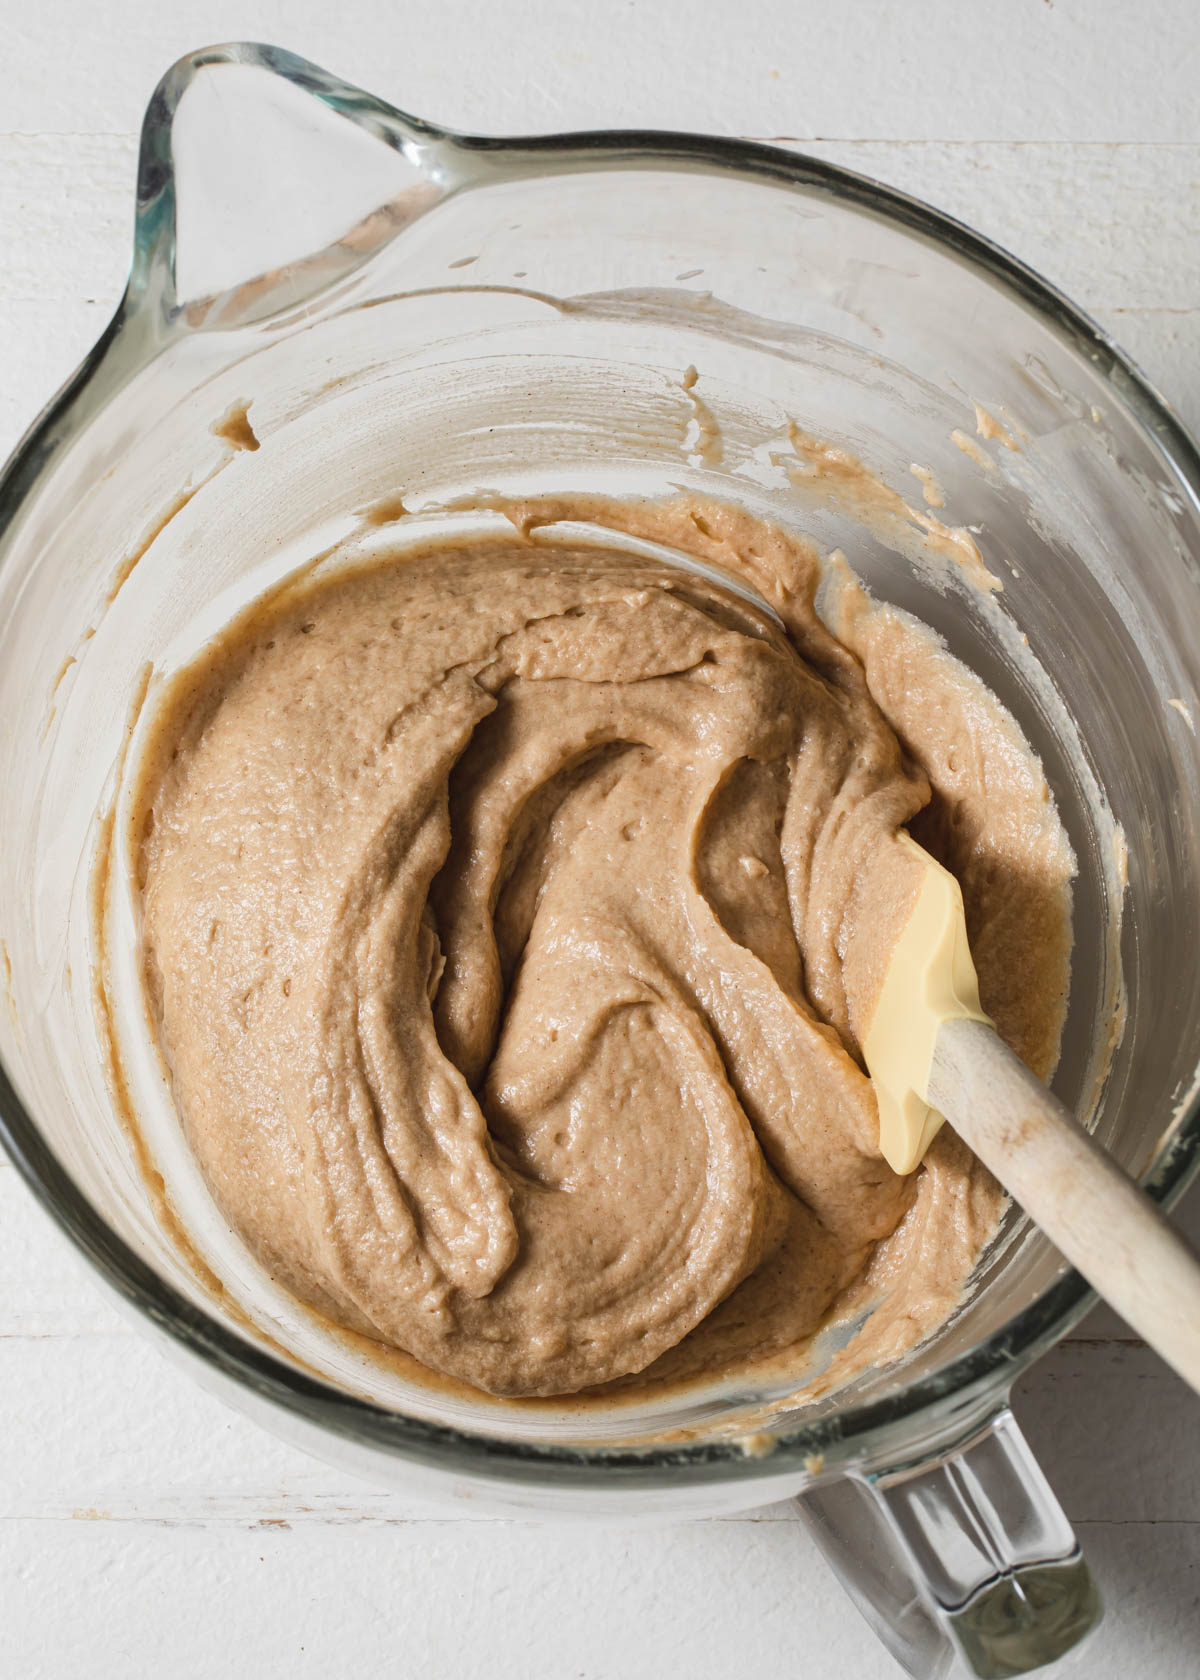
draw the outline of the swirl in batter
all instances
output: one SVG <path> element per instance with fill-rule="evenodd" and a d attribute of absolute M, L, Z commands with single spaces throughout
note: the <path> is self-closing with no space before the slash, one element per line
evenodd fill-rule
<path fill-rule="evenodd" d="M 219 1205 L 276 1278 L 336 1321 L 496 1395 L 555 1395 L 615 1382 L 732 1373 L 787 1354 L 868 1288 L 894 1282 L 861 1338 L 863 1361 L 902 1352 L 948 1313 L 997 1215 L 996 1187 L 948 1132 L 912 1179 L 898 1179 L 878 1156 L 873 1090 L 861 1067 L 848 979 L 883 959 L 896 829 L 907 822 L 962 878 L 985 1007 L 1039 1074 L 1054 1063 L 1066 994 L 1071 855 L 1036 760 L 999 704 L 921 628 L 844 583 L 835 602 L 840 641 L 817 616 L 818 556 L 801 540 L 717 504 L 524 504 L 509 534 L 409 551 L 297 585 L 245 617 L 172 685 L 141 773 L 138 840 L 148 999 L 180 1114 Z M 580 515 L 684 548 L 754 585 L 784 624 L 691 573 L 607 544 L 538 540 L 536 527 Z"/>

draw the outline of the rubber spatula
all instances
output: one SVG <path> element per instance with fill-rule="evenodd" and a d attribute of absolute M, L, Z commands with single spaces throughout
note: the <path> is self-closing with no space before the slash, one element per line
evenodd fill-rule
<path fill-rule="evenodd" d="M 919 884 L 892 949 L 860 1040 L 879 1106 L 881 1152 L 896 1172 L 908 1173 L 918 1165 L 944 1118 L 1071 1263 L 1144 1339 L 1200 1392 L 1200 1262 L 1158 1209 L 1003 1042 L 982 1010 L 958 881 L 904 832 L 898 838 L 920 864 Z"/>

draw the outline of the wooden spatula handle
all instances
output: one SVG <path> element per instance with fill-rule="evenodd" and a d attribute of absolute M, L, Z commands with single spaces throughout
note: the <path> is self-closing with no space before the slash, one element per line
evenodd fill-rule
<path fill-rule="evenodd" d="M 1067 1258 L 1146 1341 L 1200 1392 L 1200 1261 L 1157 1208 L 988 1026 L 972 1020 L 949 1020 L 938 1029 L 928 1098 Z"/>

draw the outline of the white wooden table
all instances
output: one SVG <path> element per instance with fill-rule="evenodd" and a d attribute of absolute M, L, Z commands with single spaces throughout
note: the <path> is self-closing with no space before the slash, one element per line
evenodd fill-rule
<path fill-rule="evenodd" d="M 1130 350 L 1195 430 L 1200 430 L 1200 21 L 1193 0 L 853 0 L 841 7 L 809 0 L 448 0 L 440 7 L 403 0 L 172 0 L 0 0 L 0 457 L 102 329 L 124 283 L 137 127 L 156 77 L 182 51 L 231 37 L 278 41 L 428 116 L 468 130 L 507 132 L 629 125 L 691 128 L 788 141 L 912 191 L 976 225 L 1056 280 Z M 742 1519 L 641 1532 L 428 1515 L 288 1450 L 199 1392 L 121 1319 L 0 1160 L 0 1676 L 259 1680 L 296 1675 L 522 1680 L 630 1680 L 807 1677 L 883 1680 L 897 1672 L 849 1607 L 800 1527 L 777 1509 Z M 1200 1662 L 1200 1404 L 1112 1316 L 1101 1311 L 1021 1382 L 1016 1409 L 1085 1545 L 1110 1605 L 1104 1633 L 1062 1669 L 1098 1680 L 1193 1680 Z M 1193 1197 L 1182 1222 L 1200 1236 L 1200 1203 Z"/>

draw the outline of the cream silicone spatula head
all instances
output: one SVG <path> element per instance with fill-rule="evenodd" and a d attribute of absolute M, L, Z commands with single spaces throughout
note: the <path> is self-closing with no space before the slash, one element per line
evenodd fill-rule
<path fill-rule="evenodd" d="M 879 1113 L 879 1140 L 883 1156 L 896 1173 L 907 1174 L 919 1164 L 944 1118 L 928 1103 L 927 1094 L 939 1029 L 948 1020 L 969 1019 L 990 1024 L 980 1005 L 977 975 L 969 947 L 961 889 L 956 878 L 902 830 L 897 841 L 915 860 L 920 871 L 918 888 L 887 965 L 861 1045 L 874 1087 Z"/>
<path fill-rule="evenodd" d="M 898 837 L 919 873 L 859 1039 L 879 1106 L 881 1152 L 896 1172 L 909 1172 L 920 1162 L 944 1117 L 1091 1285 L 1195 1388 L 1200 1389 L 1200 1263 L 1157 1208 L 1002 1041 L 981 1009 L 958 881 L 906 834 Z"/>

